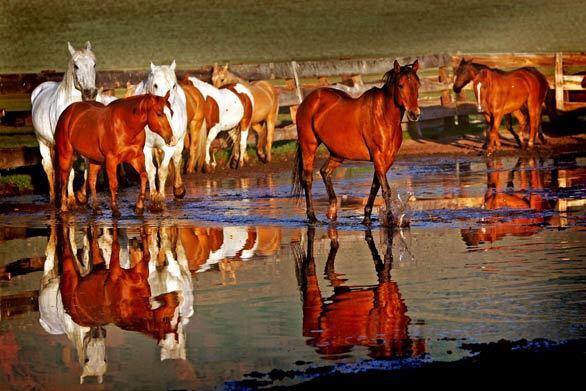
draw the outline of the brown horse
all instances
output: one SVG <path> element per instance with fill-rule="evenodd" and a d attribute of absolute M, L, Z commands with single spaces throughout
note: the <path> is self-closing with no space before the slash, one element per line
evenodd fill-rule
<path fill-rule="evenodd" d="M 252 129 L 258 134 L 257 153 L 260 160 L 264 163 L 271 162 L 271 152 L 275 126 L 277 120 L 279 105 L 279 100 L 278 93 L 274 86 L 269 82 L 264 80 L 250 83 L 234 74 L 228 70 L 228 63 L 223 67 L 216 65 L 213 66 L 212 81 L 213 85 L 218 88 L 235 83 L 239 83 L 245 85 L 251 91 L 254 98 L 254 106 L 252 116 Z"/>
<path fill-rule="evenodd" d="M 329 202 L 327 217 L 333 221 L 337 219 L 337 200 L 332 184 L 332 172 L 345 160 L 370 161 L 374 163 L 375 171 L 369 197 L 365 209 L 364 224 L 370 224 L 373 204 L 380 186 L 386 206 L 388 224 L 393 224 L 391 205 L 391 194 L 386 174 L 391 166 L 402 143 L 402 134 L 401 121 L 406 109 L 411 120 L 418 120 L 420 113 L 418 102 L 418 91 L 421 84 L 416 73 L 419 67 L 417 59 L 412 65 L 400 66 L 396 60 L 393 68 L 385 74 L 383 88 L 371 88 L 358 98 L 354 99 L 344 92 L 330 88 L 317 89 L 305 98 L 299 107 L 296 120 L 297 124 L 298 140 L 296 163 L 293 168 L 293 194 L 299 195 L 303 186 L 306 197 L 307 216 L 310 222 L 316 222 L 311 193 L 313 168 L 316 150 L 322 142 L 330 152 L 330 156 L 320 171 L 328 192 Z"/>
<path fill-rule="evenodd" d="M 76 255 L 72 249 L 68 227 L 63 227 L 59 240 L 60 259 L 62 263 L 62 272 L 60 286 L 64 309 L 76 324 L 87 327 L 100 328 L 111 323 L 125 330 L 137 331 L 151 336 L 159 341 L 167 334 L 177 332 L 177 309 L 179 302 L 177 292 L 167 293 L 154 298 L 160 305 L 154 310 L 151 305 L 151 289 L 148 281 L 150 254 L 148 249 L 146 232 L 141 229 L 141 242 L 130 247 L 130 257 L 140 259 L 137 263 L 127 270 L 120 265 L 120 246 L 117 227 L 113 228 L 109 268 L 95 268 L 88 276 L 82 277 L 76 267 L 75 259 Z M 92 265 L 104 263 L 103 253 L 98 244 L 98 228 L 94 226 L 88 228 L 90 247 L 89 258 Z"/>
<path fill-rule="evenodd" d="M 465 85 L 472 81 L 474 85 L 474 92 L 478 102 L 479 108 L 483 113 L 489 127 L 487 136 L 489 153 L 501 147 L 498 131 L 503 115 L 508 117 L 508 129 L 513 135 L 519 146 L 523 145 L 524 132 L 529 118 L 530 134 L 526 145 L 530 147 L 534 145 L 537 133 L 539 131 L 541 142 L 546 143 L 540 128 L 542 107 L 545 102 L 548 106 L 548 113 L 551 113 L 550 100 L 546 101 L 549 85 L 545 77 L 537 69 L 530 67 L 521 68 L 508 72 L 490 68 L 484 65 L 462 59 L 456 71 L 456 76 L 453 86 L 454 92 L 459 93 Z M 513 131 L 511 114 L 518 120 L 520 129 L 520 137 Z"/>
<path fill-rule="evenodd" d="M 116 217 L 120 216 L 117 204 L 117 165 L 122 162 L 129 163 L 140 174 L 141 186 L 135 210 L 137 214 L 143 214 L 147 176 L 145 168 L 144 146 L 146 137 L 144 128 L 147 124 L 150 129 L 161 136 L 167 144 L 173 145 L 177 143 L 166 116 L 163 111 L 166 105 L 170 107 L 168 100 L 169 92 L 164 98 L 148 94 L 117 100 L 106 106 L 96 102 L 80 102 L 72 104 L 63 112 L 58 121 L 55 136 L 57 150 L 56 159 L 60 169 L 61 193 L 61 211 L 67 211 L 66 189 L 68 176 L 72 166 L 76 152 L 89 160 L 88 184 L 92 197 L 92 204 L 94 211 L 98 211 L 96 188 L 97 176 L 101 168 L 105 163 L 110 186 L 112 215 Z"/>
<path fill-rule="evenodd" d="M 206 100 L 199 90 L 194 86 L 192 82 L 187 79 L 188 75 L 186 74 L 183 79 L 178 82 L 183 89 L 186 97 L 188 129 L 185 139 L 185 147 L 188 151 L 189 156 L 185 171 L 190 174 L 195 172 L 196 161 L 196 157 L 205 155 L 205 151 L 198 151 L 197 146 L 205 147 L 205 143 L 207 138 L 207 129 L 205 121 L 206 109 Z"/>
<path fill-rule="evenodd" d="M 293 247 L 297 267 L 296 271 L 303 304 L 303 336 L 309 338 L 306 343 L 316 348 L 318 353 L 327 357 L 347 353 L 355 346 L 363 346 L 369 349 L 372 358 L 398 358 L 422 355 L 425 351 L 425 340 L 410 337 L 408 331 L 411 320 L 407 315 L 407 308 L 401 296 L 397 283 L 391 280 L 390 272 L 392 265 L 392 232 L 385 230 L 386 251 L 383 260 L 379 254 L 370 230 L 365 231 L 365 238 L 373 258 L 378 278 L 378 284 L 373 286 L 348 287 L 343 285 L 345 280 L 335 273 L 334 262 L 339 247 L 336 230 L 329 230 L 330 248 L 325 269 L 325 275 L 334 290 L 334 294 L 328 298 L 322 297 L 317 275 L 313 252 L 315 228 L 309 226 L 307 234 L 307 253 L 304 255 L 300 247 Z"/>

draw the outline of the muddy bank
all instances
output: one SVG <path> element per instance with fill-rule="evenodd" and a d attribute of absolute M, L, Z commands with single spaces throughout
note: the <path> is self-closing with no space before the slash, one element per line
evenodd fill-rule
<path fill-rule="evenodd" d="M 262 377 L 258 374 L 249 374 L 250 379 L 238 383 L 236 388 L 254 388 L 271 385 L 273 381 L 281 380 L 291 377 L 314 377 L 314 379 L 291 386 L 277 386 L 270 389 L 287 389 L 291 390 L 332 389 L 339 387 L 354 389 L 367 386 L 407 386 L 411 388 L 428 387 L 435 387 L 439 384 L 451 385 L 458 388 L 482 386 L 545 386 L 573 386 L 583 379 L 581 373 L 586 363 L 586 340 L 580 339 L 557 343 L 544 340 L 537 340 L 530 342 L 523 340 L 512 342 L 504 340 L 495 343 L 483 344 L 465 344 L 461 346 L 471 351 L 475 355 L 452 362 L 405 361 L 396 365 L 396 369 L 384 370 L 383 367 L 393 367 L 393 363 L 370 363 L 382 369 L 362 370 L 358 367 L 354 369 L 357 373 L 341 373 L 354 370 L 349 367 L 332 366 L 312 369 L 307 371 L 281 371 L 275 370 Z"/>

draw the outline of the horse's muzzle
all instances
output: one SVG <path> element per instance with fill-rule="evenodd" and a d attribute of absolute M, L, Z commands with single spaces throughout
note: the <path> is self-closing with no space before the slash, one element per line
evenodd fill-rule
<path fill-rule="evenodd" d="M 178 144 L 178 139 L 174 136 L 172 136 L 171 139 L 167 140 L 166 139 L 166 143 L 170 146 L 173 147 Z"/>
<path fill-rule="evenodd" d="M 414 112 L 412 111 L 407 111 L 407 116 L 409 121 L 415 122 L 419 121 L 421 114 L 421 113 L 420 109 L 416 109 L 418 110 Z"/>
<path fill-rule="evenodd" d="M 85 101 L 93 101 L 96 99 L 97 93 L 97 89 L 93 88 L 94 89 L 86 89 L 82 90 L 82 100 Z"/>
<path fill-rule="evenodd" d="M 454 84 L 453 89 L 453 91 L 458 94 L 461 92 L 462 88 L 463 87 L 455 86 Z"/>

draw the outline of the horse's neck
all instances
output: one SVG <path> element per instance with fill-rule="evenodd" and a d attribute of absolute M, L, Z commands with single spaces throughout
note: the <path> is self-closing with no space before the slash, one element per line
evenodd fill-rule
<path fill-rule="evenodd" d="M 250 83 L 242 78 L 232 73 L 228 74 L 231 76 L 230 83 L 238 83 L 248 87 L 250 86 Z"/>
<path fill-rule="evenodd" d="M 384 107 L 382 111 L 382 116 L 389 124 L 393 125 L 397 121 L 397 117 L 400 125 L 405 109 L 401 107 L 396 104 L 392 86 L 390 87 L 386 87 L 381 91 L 383 94 L 383 103 Z M 376 108 L 376 105 L 372 106 Z"/>

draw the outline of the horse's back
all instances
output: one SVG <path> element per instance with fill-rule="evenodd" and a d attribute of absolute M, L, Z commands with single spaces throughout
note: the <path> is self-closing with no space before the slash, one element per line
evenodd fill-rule
<path fill-rule="evenodd" d="M 34 89 L 31 95 L 31 113 L 33 126 L 38 137 L 50 143 L 54 142 L 53 133 L 54 135 L 54 127 L 58 119 L 58 115 L 52 115 L 52 106 L 55 102 L 56 96 L 56 92 L 59 86 L 59 83 L 51 81 L 42 83 Z M 55 112 L 58 110 L 53 110 Z"/>

